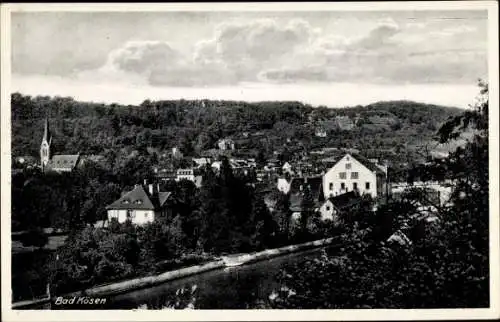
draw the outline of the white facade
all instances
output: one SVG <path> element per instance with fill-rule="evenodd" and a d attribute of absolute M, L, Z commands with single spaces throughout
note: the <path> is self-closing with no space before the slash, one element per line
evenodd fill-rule
<path fill-rule="evenodd" d="M 178 147 L 173 147 L 172 150 L 172 156 L 175 158 L 182 158 L 183 156 L 182 152 L 180 151 Z"/>
<path fill-rule="evenodd" d="M 229 139 L 220 139 L 217 144 L 220 150 L 233 150 L 235 149 L 235 145 L 233 140 Z"/>
<path fill-rule="evenodd" d="M 287 180 L 286 178 L 278 178 L 277 186 L 278 190 L 286 194 L 290 191 L 291 184 L 291 180 Z"/>
<path fill-rule="evenodd" d="M 155 215 L 154 210 L 138 210 L 128 209 L 130 210 L 122 209 L 108 209 L 108 220 L 111 221 L 111 219 L 116 218 L 119 223 L 124 223 L 129 218 L 133 224 L 142 225 L 154 221 Z"/>
<path fill-rule="evenodd" d="M 176 181 L 186 180 L 190 181 L 194 183 L 197 188 L 201 187 L 202 183 L 202 177 L 201 175 L 197 175 L 193 169 L 178 169 L 177 172 Z"/>
<path fill-rule="evenodd" d="M 178 169 L 177 172 L 176 181 L 184 180 L 188 180 L 194 182 L 195 178 L 194 170 L 192 169 Z"/>
<path fill-rule="evenodd" d="M 288 173 L 293 174 L 292 167 L 290 164 L 291 163 L 286 162 L 282 167 L 283 172 L 287 172 Z"/>
<path fill-rule="evenodd" d="M 333 203 L 329 200 L 326 200 L 321 206 L 319 210 L 320 214 L 321 214 L 321 218 L 324 222 L 324 220 L 329 220 L 333 221 L 334 220 L 335 210 Z"/>
<path fill-rule="evenodd" d="M 327 198 L 345 193 L 357 189 L 360 194 L 370 194 L 374 199 L 377 195 L 377 177 L 375 172 L 373 172 L 361 163 L 348 154 L 347 154 L 342 158 L 329 170 L 323 175 L 323 190 L 325 198 Z"/>

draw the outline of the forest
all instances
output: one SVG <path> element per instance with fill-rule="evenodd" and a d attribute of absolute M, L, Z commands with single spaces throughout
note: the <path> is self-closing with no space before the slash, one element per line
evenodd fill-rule
<path fill-rule="evenodd" d="M 435 130 L 450 117 L 459 114 L 460 109 L 405 101 L 381 102 L 365 106 L 338 108 L 314 107 L 298 102 L 266 102 L 254 103 L 231 101 L 188 100 L 166 101 L 145 101 L 139 106 L 77 102 L 71 98 L 53 97 L 32 97 L 14 93 L 11 98 L 12 112 L 12 152 L 14 156 L 38 156 L 45 116 L 49 118 L 53 133 L 55 150 L 61 154 L 70 154 L 105 155 L 112 169 L 135 150 L 145 154 L 149 146 L 161 152 L 177 145 L 185 156 L 196 156 L 206 150 L 214 148 L 217 140 L 229 136 L 235 138 L 241 149 L 260 152 L 268 159 L 272 156 L 273 151 L 286 148 L 308 151 L 322 147 L 355 147 L 372 154 L 386 150 L 396 151 L 390 157 L 406 159 L 406 154 L 418 146 L 433 141 Z M 316 128 L 334 120 L 336 116 L 359 117 L 358 125 L 349 131 L 326 127 L 329 135 L 325 138 L 315 137 L 314 132 Z M 249 137 L 241 137 L 244 132 L 250 133 Z"/>

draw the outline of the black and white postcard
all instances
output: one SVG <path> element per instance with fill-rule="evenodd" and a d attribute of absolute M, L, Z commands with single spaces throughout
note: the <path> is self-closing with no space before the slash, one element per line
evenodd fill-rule
<path fill-rule="evenodd" d="M 2 4 L 1 204 L 2 236 L 2 319 L 6 321 L 243 320 L 372 320 L 500 318 L 498 146 L 498 3 L 489 1 L 421 2 L 322 3 Z"/>

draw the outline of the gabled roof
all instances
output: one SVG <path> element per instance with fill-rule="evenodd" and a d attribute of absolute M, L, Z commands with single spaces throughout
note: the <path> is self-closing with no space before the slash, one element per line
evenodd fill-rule
<path fill-rule="evenodd" d="M 77 164 L 80 156 L 78 154 L 76 155 L 54 155 L 49 162 L 48 165 L 49 168 L 62 168 L 73 169 Z"/>
<path fill-rule="evenodd" d="M 159 202 L 159 206 L 162 207 L 164 206 L 167 200 L 168 200 L 172 193 L 170 192 L 159 192 L 158 196 Z"/>
<path fill-rule="evenodd" d="M 361 201 L 360 196 L 353 191 L 351 191 L 346 193 L 332 197 L 328 198 L 337 209 L 343 209 L 348 208 L 360 202 Z"/>
<path fill-rule="evenodd" d="M 131 191 L 130 191 L 114 202 L 106 207 L 106 209 L 131 209 L 150 210 L 154 210 L 156 209 L 150 197 L 142 185 L 138 185 Z"/>
<path fill-rule="evenodd" d="M 376 173 L 377 174 L 385 174 L 378 166 L 366 158 L 358 154 L 350 154 L 350 155 L 361 163 L 371 171 Z"/>
<path fill-rule="evenodd" d="M 318 176 L 314 177 L 295 177 L 291 179 L 290 185 L 290 189 L 291 193 L 301 192 L 300 185 L 304 190 L 307 186 L 308 187 L 310 188 L 313 196 L 316 196 L 321 192 L 322 188 L 322 178 L 321 176 Z"/>
<path fill-rule="evenodd" d="M 347 155 L 353 158 L 359 162 L 369 170 L 372 172 L 376 173 L 378 175 L 385 175 L 384 171 L 383 171 L 375 164 L 366 158 L 356 153 L 344 153 L 342 157 L 338 159 L 334 166 L 335 167 L 338 163 L 341 160 Z"/>

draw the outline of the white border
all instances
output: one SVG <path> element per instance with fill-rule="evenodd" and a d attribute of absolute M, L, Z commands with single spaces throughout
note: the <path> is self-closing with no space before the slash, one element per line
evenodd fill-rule
<path fill-rule="evenodd" d="M 198 3 L 194 4 L 176 3 L 154 4 L 150 3 L 138 4 L 108 4 L 46 4 L 41 3 L 25 4 L 1 4 L 1 152 L 1 183 L 2 269 L 2 321 L 118 321 L 131 320 L 138 321 L 169 320 L 202 321 L 267 320 L 400 320 L 487 319 L 500 318 L 499 242 L 499 197 L 499 155 L 498 146 L 499 122 L 498 35 L 498 4 L 494 1 L 431 1 L 423 2 L 298 3 Z M 390 310 L 385 309 L 353 310 L 208 310 L 182 311 L 126 311 L 122 310 L 104 311 L 43 311 L 11 310 L 11 301 L 10 278 L 11 273 L 10 258 L 11 250 L 10 227 L 10 182 L 11 178 L 10 141 L 10 13 L 14 11 L 73 11 L 83 12 L 138 11 L 142 12 L 175 11 L 308 11 L 325 10 L 348 11 L 441 10 L 471 10 L 480 9 L 488 10 L 490 117 L 490 158 L 489 162 L 490 188 L 490 292 L 490 309 L 434 309 Z"/>

